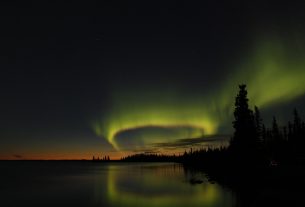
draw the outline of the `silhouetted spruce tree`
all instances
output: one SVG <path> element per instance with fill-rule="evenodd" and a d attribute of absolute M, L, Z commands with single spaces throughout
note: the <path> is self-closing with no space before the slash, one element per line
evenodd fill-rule
<path fill-rule="evenodd" d="M 302 120 L 301 128 L 300 137 L 301 141 L 300 139 L 301 143 L 300 145 L 301 149 L 301 153 L 303 158 L 305 157 L 305 124 Z"/>
<path fill-rule="evenodd" d="M 294 122 L 293 129 L 294 127 L 294 131 L 297 135 L 301 130 L 301 120 L 296 109 L 295 108 L 293 112 L 294 118 Z"/>
<path fill-rule="evenodd" d="M 264 146 L 266 144 L 267 132 L 266 128 L 264 124 L 262 124 L 262 142 Z"/>
<path fill-rule="evenodd" d="M 274 159 L 274 158 L 278 159 L 279 157 L 280 148 L 281 144 L 281 140 L 280 131 L 275 117 L 273 117 L 271 133 L 270 142 L 270 153 L 272 158 Z"/>
<path fill-rule="evenodd" d="M 262 119 L 260 113 L 260 112 L 257 106 L 255 106 L 254 109 L 254 119 L 255 123 L 256 137 L 258 139 L 256 139 L 258 143 L 257 144 L 260 148 L 262 147 L 263 139 L 263 126 Z"/>
<path fill-rule="evenodd" d="M 235 153 L 241 153 L 240 156 L 244 156 L 244 158 L 251 156 L 254 156 L 255 151 L 257 151 L 258 145 L 257 147 L 258 140 L 256 132 L 256 127 L 253 112 L 249 107 L 248 102 L 246 86 L 247 85 L 243 84 L 239 86 L 239 92 L 235 100 L 235 105 L 234 116 L 235 120 L 233 122 L 233 126 L 235 130 L 234 134 L 231 140 L 230 147 L 231 151 Z"/>
<path fill-rule="evenodd" d="M 292 148 L 292 153 L 296 154 L 294 155 L 296 156 L 300 156 L 302 153 L 303 149 L 304 151 L 302 141 L 303 143 L 302 136 L 302 122 L 296 109 L 294 109 L 293 114 L 293 120 L 292 131 L 292 135 L 290 141 Z"/>
<path fill-rule="evenodd" d="M 287 134 L 288 138 L 288 141 L 291 142 L 291 141 L 293 138 L 292 139 L 293 135 L 293 126 L 289 120 L 288 125 L 288 136 Z"/>
<path fill-rule="evenodd" d="M 286 142 L 288 139 L 287 127 L 285 125 L 283 128 L 283 138 Z"/>
<path fill-rule="evenodd" d="M 273 117 L 272 126 L 272 134 L 273 140 L 279 140 L 280 138 L 280 133 L 278 125 L 275 117 Z"/>

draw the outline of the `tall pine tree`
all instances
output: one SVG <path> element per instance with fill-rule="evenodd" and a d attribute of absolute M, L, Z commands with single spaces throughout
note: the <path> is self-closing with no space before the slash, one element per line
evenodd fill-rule
<path fill-rule="evenodd" d="M 258 143 L 257 144 L 258 146 L 262 146 L 263 140 L 263 126 L 262 119 L 260 115 L 260 112 L 257 106 L 255 106 L 254 109 L 254 117 L 255 125 L 256 135 Z"/>
<path fill-rule="evenodd" d="M 235 152 L 242 153 L 241 157 L 248 155 L 252 156 L 254 152 L 258 150 L 258 137 L 256 131 L 255 118 L 253 112 L 249 107 L 246 86 L 247 85 L 243 84 L 239 86 L 239 92 L 235 100 L 235 105 L 234 116 L 235 120 L 233 122 L 233 126 L 235 130 L 234 134 L 231 140 L 230 149 Z"/>

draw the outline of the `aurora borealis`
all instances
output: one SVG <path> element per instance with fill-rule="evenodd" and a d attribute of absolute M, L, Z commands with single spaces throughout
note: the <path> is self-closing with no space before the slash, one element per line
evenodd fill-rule
<path fill-rule="evenodd" d="M 229 86 L 236 86 L 243 81 L 248 84 L 249 92 L 249 98 L 253 108 L 254 104 L 262 109 L 276 105 L 280 103 L 286 103 L 305 94 L 305 52 L 303 56 L 295 57 L 290 55 L 291 48 L 289 48 L 279 40 L 270 39 L 261 42 L 257 42 L 256 48 L 245 59 L 235 66 L 236 70 L 231 74 L 229 79 L 220 84 L 213 89 L 214 93 L 210 94 L 191 94 L 185 91 L 181 93 L 170 89 L 164 92 L 159 87 L 155 91 L 131 89 L 127 90 L 124 88 L 122 93 L 114 97 L 111 105 L 111 109 L 101 122 L 95 122 L 93 125 L 96 134 L 107 139 L 115 149 L 120 150 L 119 146 L 121 134 L 129 130 L 129 139 L 137 139 L 138 143 L 134 143 L 134 147 L 142 147 L 146 144 L 176 139 L 201 137 L 207 135 L 212 135 L 217 134 L 220 126 L 229 127 L 234 105 L 234 96 L 236 88 Z M 156 128 L 166 128 L 168 132 L 161 132 L 159 135 Z M 142 130 L 153 126 L 155 130 Z"/>
<path fill-rule="evenodd" d="M 296 107 L 304 117 L 305 91 L 305 29 L 304 5 L 290 2 L 286 4 L 255 1 L 214 2 L 208 1 L 198 5 L 180 2 L 171 2 L 160 5 L 138 2 L 133 4 L 120 1 L 116 3 L 106 2 L 95 5 L 75 5 L 79 10 L 93 9 L 89 15 L 79 16 L 66 14 L 70 5 L 55 6 L 50 12 L 42 12 L 34 7 L 7 5 L 3 26 L 1 56 L 1 98 L 0 159 L 89 159 L 94 155 L 109 155 L 114 158 L 136 152 L 181 153 L 192 146 L 193 140 L 202 140 L 195 146 L 218 145 L 228 140 L 232 132 L 232 114 L 234 107 L 234 100 L 239 84 L 243 83 L 247 84 L 251 107 L 258 106 L 267 125 L 273 115 L 279 118 L 279 122 L 286 123 L 291 117 L 292 110 Z M 191 140 L 188 144 L 182 145 L 180 140 Z"/>

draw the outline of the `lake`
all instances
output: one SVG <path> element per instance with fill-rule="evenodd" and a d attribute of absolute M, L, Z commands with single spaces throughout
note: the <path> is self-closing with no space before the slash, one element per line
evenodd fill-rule
<path fill-rule="evenodd" d="M 0 207 L 10 206 L 14 207 L 23 206 L 85 206 L 89 207 L 94 206 L 159 206 L 208 206 L 212 207 L 221 206 L 235 206 L 235 197 L 233 192 L 213 182 L 210 182 L 208 178 L 204 173 L 187 171 L 181 164 L 167 163 L 102 163 L 67 161 L 12 161 L 1 162 L 1 185 L 0 189 L 1 197 Z"/>

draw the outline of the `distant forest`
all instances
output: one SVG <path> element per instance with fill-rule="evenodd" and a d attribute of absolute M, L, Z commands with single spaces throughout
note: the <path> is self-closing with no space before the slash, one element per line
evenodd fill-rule
<path fill-rule="evenodd" d="M 266 128 L 261 117 L 259 109 L 255 106 L 253 110 L 249 108 L 246 85 L 243 84 L 239 86 L 239 91 L 235 99 L 235 105 L 233 126 L 234 130 L 229 146 L 215 149 L 207 148 L 186 151 L 181 155 L 144 154 L 136 154 L 121 158 L 121 161 L 132 162 L 178 162 L 189 165 L 216 165 L 231 166 L 235 164 L 246 166 L 266 166 L 293 165 L 305 165 L 305 123 L 300 117 L 296 109 L 293 110 L 293 120 L 289 121 L 283 126 L 279 126 L 274 116 L 271 128 Z M 108 157 L 103 161 L 110 161 Z"/>

